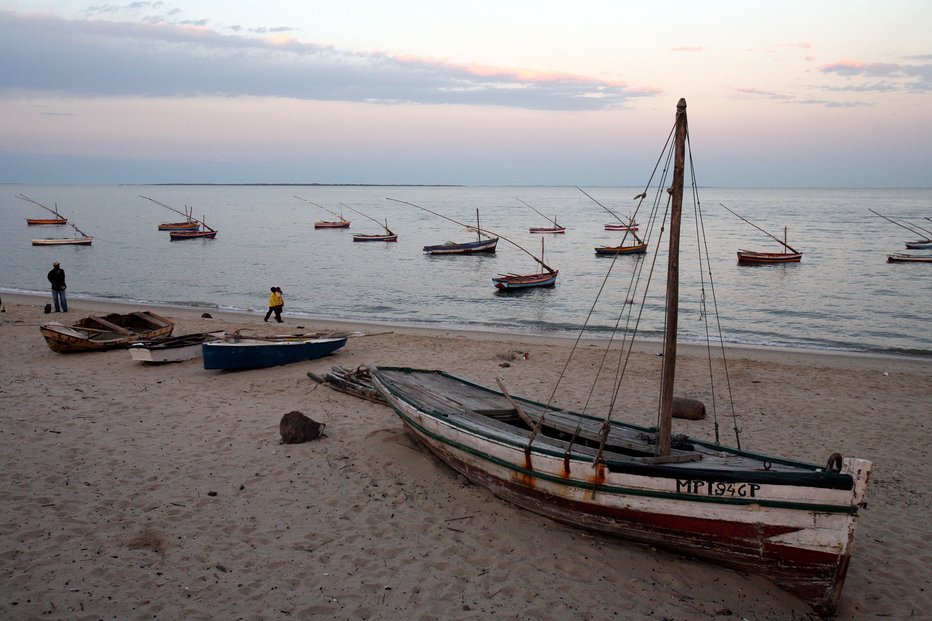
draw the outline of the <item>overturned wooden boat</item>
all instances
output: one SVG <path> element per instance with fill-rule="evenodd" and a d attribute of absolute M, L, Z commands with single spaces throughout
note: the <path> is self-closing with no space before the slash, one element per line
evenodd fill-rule
<path fill-rule="evenodd" d="M 125 348 L 135 342 L 153 339 L 171 334 L 174 324 L 171 320 L 150 311 L 138 311 L 125 314 L 113 314 L 86 317 L 69 326 L 56 322 L 51 322 L 41 326 L 40 331 L 51 350 L 60 353 L 69 353 L 86 352 Z"/>
<path fill-rule="evenodd" d="M 225 331 L 214 331 L 162 337 L 131 344 L 128 348 L 131 359 L 142 362 L 155 364 L 173 362 L 179 362 L 196 358 L 202 355 L 201 345 L 206 341 L 221 338 L 225 335 Z"/>
<path fill-rule="evenodd" d="M 614 420 L 611 414 L 624 407 L 615 398 L 622 394 L 622 377 L 615 377 L 609 409 L 603 417 L 555 406 L 556 387 L 545 402 L 511 396 L 500 379 L 497 391 L 441 371 L 370 365 L 373 384 L 396 411 L 407 431 L 450 467 L 509 502 L 558 521 L 608 535 L 615 535 L 762 575 L 802 599 L 821 614 L 831 614 L 837 606 L 849 564 L 859 510 L 863 507 L 872 462 L 833 453 L 824 465 L 759 454 L 719 443 L 717 425 L 713 442 L 672 433 L 672 416 L 677 358 L 680 240 L 687 133 L 686 101 L 679 100 L 673 136 L 656 162 L 674 162 L 671 190 L 655 169 L 652 179 L 659 179 L 655 194 L 669 202 L 669 224 L 662 371 L 658 372 L 659 403 L 649 409 L 659 423 L 652 428 Z"/>
<path fill-rule="evenodd" d="M 327 355 L 343 347 L 347 341 L 347 336 L 324 338 L 314 336 L 294 335 L 270 336 L 266 337 L 233 335 L 222 339 L 206 341 L 202 345 L 203 364 L 205 369 L 235 370 L 263 368 L 316 359 Z"/>

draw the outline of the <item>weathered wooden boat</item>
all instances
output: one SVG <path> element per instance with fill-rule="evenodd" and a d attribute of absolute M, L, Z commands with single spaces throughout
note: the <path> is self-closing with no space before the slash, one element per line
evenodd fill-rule
<path fill-rule="evenodd" d="M 492 278 L 495 287 L 500 290 L 514 290 L 544 287 L 551 287 L 555 286 L 559 270 L 546 271 L 535 274 L 510 274 L 502 275 Z"/>
<path fill-rule="evenodd" d="M 756 225 L 723 204 L 719 202 L 719 205 L 743 221 L 775 240 L 783 246 L 783 252 L 779 253 L 753 251 L 738 249 L 737 254 L 738 265 L 757 265 L 770 264 L 797 263 L 801 261 L 802 253 L 788 245 L 787 240 L 787 228 L 784 226 L 784 239 L 782 240 Z"/>
<path fill-rule="evenodd" d="M 605 223 L 604 226 L 604 230 L 609 231 L 635 231 L 639 230 L 639 224 L 635 223 L 628 224 L 616 223 Z"/>
<path fill-rule="evenodd" d="M 647 252 L 648 244 L 642 241 L 638 243 L 626 245 L 622 242 L 622 244 L 615 246 L 598 246 L 594 248 L 596 255 L 603 256 L 623 255 L 632 254 L 644 254 Z"/>
<path fill-rule="evenodd" d="M 314 226 L 315 229 L 344 229 L 350 227 L 351 222 L 343 217 L 342 212 L 338 214 L 318 204 L 297 195 L 293 195 L 295 198 L 320 208 L 337 217 L 339 219 L 335 221 L 315 221 Z"/>
<path fill-rule="evenodd" d="M 906 249 L 932 249 L 932 240 L 928 239 L 923 240 L 919 240 L 910 242 L 904 242 Z"/>
<path fill-rule="evenodd" d="M 47 211 L 55 217 L 49 218 L 26 218 L 27 226 L 56 225 L 64 225 L 68 222 L 67 218 L 57 211 L 57 204 L 54 208 L 50 208 L 22 194 L 20 194 L 15 197 L 33 204 Z"/>
<path fill-rule="evenodd" d="M 69 326 L 56 322 L 51 322 L 41 326 L 40 331 L 51 350 L 60 353 L 71 353 L 100 351 L 127 347 L 135 342 L 153 339 L 171 334 L 174 324 L 171 320 L 150 311 L 139 311 L 126 314 L 112 314 L 86 317 Z"/>
<path fill-rule="evenodd" d="M 556 216 L 555 215 L 552 219 L 542 213 L 532 206 L 521 199 L 516 197 L 517 200 L 551 223 L 551 226 L 541 227 L 543 226 L 529 228 L 529 233 L 542 234 L 565 234 L 566 228 L 558 224 Z"/>
<path fill-rule="evenodd" d="M 840 597 L 851 554 L 858 513 L 864 502 L 871 465 L 870 461 L 832 454 L 824 465 L 759 454 L 718 443 L 698 439 L 672 434 L 672 415 L 676 362 L 679 287 L 680 223 L 682 211 L 687 132 L 685 100 L 679 100 L 672 142 L 664 147 L 673 149 L 673 176 L 669 198 L 661 174 L 656 195 L 670 201 L 669 243 L 662 365 L 657 427 L 646 427 L 612 420 L 615 398 L 606 417 L 566 410 L 553 404 L 554 392 L 544 401 L 512 397 L 499 379 L 497 391 L 439 371 L 392 367 L 370 367 L 373 384 L 396 411 L 407 431 L 449 466 L 508 501 L 555 520 L 608 535 L 615 535 L 762 575 L 801 598 L 822 614 L 832 614 Z M 612 395 L 624 394 L 617 378 Z M 656 162 L 668 161 L 664 153 Z"/>
<path fill-rule="evenodd" d="M 203 354 L 201 346 L 207 340 L 222 338 L 225 334 L 224 330 L 163 337 L 139 342 L 131 344 L 128 348 L 131 359 L 142 362 L 155 364 L 184 361 L 199 357 Z"/>
<path fill-rule="evenodd" d="M 916 255 L 904 253 L 895 253 L 887 257 L 887 262 L 909 262 L 932 263 L 932 255 Z"/>
<path fill-rule="evenodd" d="M 387 223 L 387 219 L 385 219 L 384 224 L 378 220 L 353 208 L 341 203 L 341 207 L 345 207 L 358 214 L 373 221 L 384 229 L 384 233 L 376 234 L 357 234 L 353 235 L 353 242 L 397 242 L 399 236 L 389 229 Z"/>
<path fill-rule="evenodd" d="M 193 221 L 187 222 L 168 222 L 160 223 L 157 228 L 160 231 L 195 231 L 199 229 L 199 225 Z"/>
<path fill-rule="evenodd" d="M 192 230 L 173 230 L 169 232 L 169 237 L 171 241 L 175 241 L 195 239 L 215 239 L 218 231 L 204 225 L 205 228 Z"/>
<path fill-rule="evenodd" d="M 791 263 L 797 263 L 801 261 L 802 254 L 797 252 L 793 252 L 771 253 L 745 250 L 739 249 L 737 252 L 738 263 L 743 265 L 754 264 L 768 264 Z"/>
<path fill-rule="evenodd" d="M 904 242 L 906 249 L 932 249 L 932 231 L 919 226 L 913 223 L 902 220 L 899 221 L 879 213 L 871 209 L 867 209 L 872 213 L 891 223 L 912 233 L 920 237 L 920 239 L 913 241 Z"/>
<path fill-rule="evenodd" d="M 234 336 L 221 340 L 206 341 L 202 345 L 203 364 L 205 369 L 216 369 L 227 370 L 263 368 L 316 359 L 327 355 L 343 347 L 347 341 L 347 337 L 323 338 L 294 335 L 295 336 L 247 337 Z"/>
<path fill-rule="evenodd" d="M 458 242 L 448 241 L 442 244 L 428 245 L 423 247 L 423 252 L 432 255 L 459 255 L 483 253 L 495 253 L 498 241 L 498 236 L 488 235 L 483 239 L 484 230 L 480 227 L 479 210 L 476 210 L 476 226 L 468 225 L 420 205 L 388 197 L 387 200 L 411 206 L 449 221 L 477 233 L 477 240 L 469 242 Z"/>
<path fill-rule="evenodd" d="M 31 244 L 35 246 L 49 246 L 72 245 L 88 246 L 93 244 L 93 238 L 82 231 L 70 221 L 68 225 L 72 227 L 75 233 L 73 237 L 57 238 L 40 238 L 31 240 Z"/>

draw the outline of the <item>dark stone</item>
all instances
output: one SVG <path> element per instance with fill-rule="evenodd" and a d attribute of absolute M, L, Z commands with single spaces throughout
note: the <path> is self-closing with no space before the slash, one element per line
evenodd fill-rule
<path fill-rule="evenodd" d="M 209 313 L 206 312 L 202 313 L 201 318 L 207 319 L 211 319 L 212 317 L 213 316 Z"/>
<path fill-rule="evenodd" d="M 292 411 L 283 415 L 280 424 L 280 433 L 283 444 L 294 444 L 301 443 L 319 438 L 323 431 L 325 424 L 316 422 L 311 419 L 299 411 Z"/>
<path fill-rule="evenodd" d="M 701 420 L 705 419 L 706 413 L 705 405 L 701 401 L 694 399 L 678 397 L 674 397 L 672 408 L 672 417 L 687 420 Z"/>

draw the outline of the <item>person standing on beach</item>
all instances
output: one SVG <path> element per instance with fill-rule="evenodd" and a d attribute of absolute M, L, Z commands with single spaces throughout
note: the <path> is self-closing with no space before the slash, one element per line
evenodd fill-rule
<path fill-rule="evenodd" d="M 281 315 L 284 303 L 281 289 L 278 287 L 271 287 L 268 305 L 269 307 L 264 319 L 266 323 L 273 312 L 274 312 L 276 321 L 280 323 L 282 322 Z"/>
<path fill-rule="evenodd" d="M 60 268 L 59 262 L 54 262 L 52 270 L 48 273 L 47 277 L 51 285 L 52 295 L 54 304 L 55 312 L 68 312 L 66 296 L 65 292 L 66 288 L 65 279 L 65 274 L 64 270 Z"/>

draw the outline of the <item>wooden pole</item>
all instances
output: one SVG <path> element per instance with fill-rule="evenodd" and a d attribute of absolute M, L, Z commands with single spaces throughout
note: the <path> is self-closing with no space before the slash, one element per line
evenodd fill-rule
<path fill-rule="evenodd" d="M 749 220 L 738 214 L 720 202 L 719 205 L 721 206 L 740 219 L 773 239 L 795 254 L 802 254 L 795 249 L 791 247 L 786 243 L 777 237 L 751 222 Z M 785 228 L 785 238 L 786 236 L 786 226 Z"/>
<path fill-rule="evenodd" d="M 670 455 L 671 449 L 673 399 L 677 348 L 680 226 L 683 198 L 685 170 L 685 143 L 687 132 L 686 100 L 682 97 L 677 104 L 674 149 L 674 160 L 668 265 L 668 274 L 666 300 L 665 330 L 661 395 L 661 413 L 658 436 L 658 456 L 663 457 Z"/>

